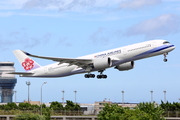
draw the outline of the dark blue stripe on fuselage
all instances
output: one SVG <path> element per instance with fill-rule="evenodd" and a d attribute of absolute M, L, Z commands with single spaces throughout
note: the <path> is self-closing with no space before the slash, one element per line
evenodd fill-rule
<path fill-rule="evenodd" d="M 151 54 L 158 52 L 159 52 L 168 48 L 173 47 L 175 46 L 173 45 L 163 45 L 161 46 L 150 50 L 137 55 L 130 58 L 125 59 L 114 62 L 113 63 L 112 65 L 114 66 L 127 62 L 136 60 L 141 59 L 147 57 Z"/>
<path fill-rule="evenodd" d="M 153 49 L 140 54 L 133 57 L 135 57 L 147 55 L 158 52 L 171 47 L 174 47 L 174 45 L 164 45 Z"/>

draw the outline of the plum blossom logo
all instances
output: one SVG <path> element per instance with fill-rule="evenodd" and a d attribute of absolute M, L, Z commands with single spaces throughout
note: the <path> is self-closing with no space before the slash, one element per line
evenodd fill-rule
<path fill-rule="evenodd" d="M 34 67 L 33 63 L 35 62 L 29 58 L 26 58 L 24 62 L 22 62 L 22 66 L 23 66 L 25 70 L 30 70 Z"/>

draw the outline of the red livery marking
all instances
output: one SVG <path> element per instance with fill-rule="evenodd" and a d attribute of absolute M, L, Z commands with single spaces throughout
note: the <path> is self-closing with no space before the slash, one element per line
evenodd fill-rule
<path fill-rule="evenodd" d="M 30 70 L 34 67 L 33 63 L 35 62 L 29 58 L 26 58 L 24 62 L 22 62 L 22 66 L 23 66 L 25 70 Z"/>

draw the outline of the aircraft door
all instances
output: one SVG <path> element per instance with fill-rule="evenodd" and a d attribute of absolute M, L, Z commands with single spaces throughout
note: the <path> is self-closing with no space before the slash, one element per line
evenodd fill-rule
<path fill-rule="evenodd" d="M 127 54 L 126 49 L 127 48 L 123 48 L 123 52 L 122 50 L 124 56 L 125 55 Z"/>
<path fill-rule="evenodd" d="M 153 48 L 157 47 L 156 46 L 156 42 L 154 40 L 152 44 Z"/>
<path fill-rule="evenodd" d="M 44 69 L 44 73 L 47 74 L 48 72 L 48 68 L 46 66 Z"/>

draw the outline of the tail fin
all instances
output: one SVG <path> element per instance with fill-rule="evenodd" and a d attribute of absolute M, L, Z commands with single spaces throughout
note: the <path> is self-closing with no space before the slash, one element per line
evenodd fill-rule
<path fill-rule="evenodd" d="M 28 71 L 41 67 L 40 65 L 33 60 L 22 51 L 20 50 L 14 50 L 13 52 L 16 57 L 24 69 L 24 70 Z"/>

